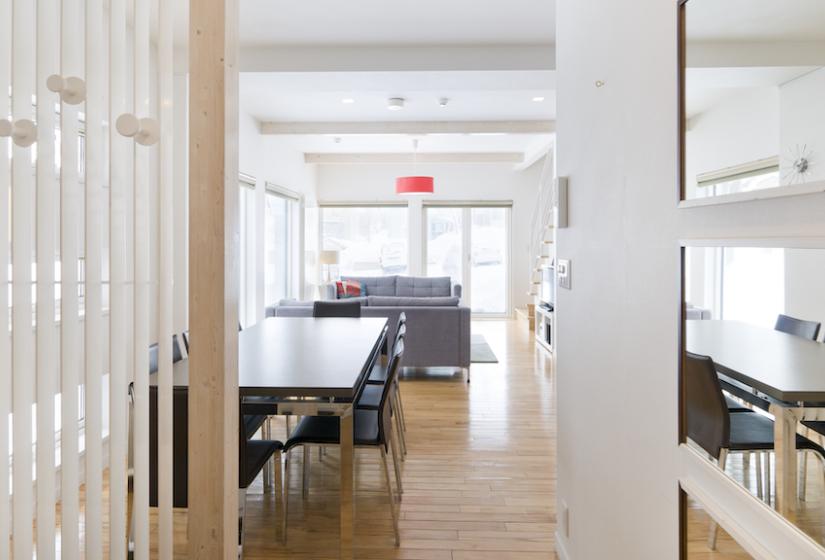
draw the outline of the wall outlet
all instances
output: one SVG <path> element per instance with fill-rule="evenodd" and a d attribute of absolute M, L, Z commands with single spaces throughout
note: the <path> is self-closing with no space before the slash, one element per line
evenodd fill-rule
<path fill-rule="evenodd" d="M 570 290 L 571 288 L 571 261 L 566 259 L 559 259 L 556 264 L 556 271 L 559 287 Z"/>

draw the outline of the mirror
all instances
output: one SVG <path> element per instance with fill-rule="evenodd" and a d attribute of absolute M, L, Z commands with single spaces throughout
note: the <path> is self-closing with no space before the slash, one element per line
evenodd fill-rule
<path fill-rule="evenodd" d="M 685 200 L 821 182 L 825 182 L 825 2 L 819 0 L 684 0 L 681 7 L 683 75 L 682 195 Z"/>
<path fill-rule="evenodd" d="M 825 412 L 825 287 L 825 249 L 766 247 L 688 247 L 684 249 L 685 350 L 683 354 L 681 396 L 685 418 L 684 427 L 687 444 L 717 466 L 755 497 L 774 508 L 820 544 L 825 544 Z M 775 431 L 775 425 L 787 426 L 798 435 L 796 439 Z M 688 522 L 697 512 L 687 510 Z"/>

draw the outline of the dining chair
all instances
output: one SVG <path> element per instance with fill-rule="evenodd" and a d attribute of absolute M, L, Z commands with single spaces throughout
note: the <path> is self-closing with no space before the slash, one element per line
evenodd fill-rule
<path fill-rule="evenodd" d="M 714 362 L 710 357 L 685 352 L 684 381 L 687 433 L 688 437 L 718 462 L 719 468 L 724 471 L 729 453 L 736 452 L 770 452 L 774 450 L 774 422 L 762 414 L 754 413 L 745 414 L 741 413 L 731 414 L 727 408 Z M 801 435 L 796 435 L 797 450 L 814 452 L 825 463 L 825 449 Z M 712 520 L 707 544 L 711 550 L 715 550 L 718 527 Z M 766 471 L 767 489 L 765 493 L 769 499 L 771 493 L 770 472 Z M 770 466 L 769 458 L 764 462 Z M 757 469 L 757 477 L 761 476 Z"/>
<path fill-rule="evenodd" d="M 189 341 L 189 331 L 187 330 L 182 333 L 182 337 L 187 353 L 188 354 L 190 350 Z"/>
<path fill-rule="evenodd" d="M 344 301 L 315 301 L 313 304 L 313 317 L 318 318 L 333 318 L 337 317 L 350 318 L 361 318 L 361 303 L 358 301 Z"/>
<path fill-rule="evenodd" d="M 774 329 L 778 331 L 797 336 L 811 340 L 816 340 L 819 334 L 821 323 L 817 322 L 804 320 L 781 314 L 777 317 Z"/>
<path fill-rule="evenodd" d="M 251 439 L 258 428 L 255 428 L 250 435 L 249 416 L 241 415 L 241 430 L 239 442 L 239 559 L 242 555 L 247 491 L 252 483 L 272 459 L 276 466 L 277 489 L 281 497 L 282 508 L 281 515 L 281 531 L 282 541 L 286 543 L 286 499 L 284 495 L 284 465 L 281 459 L 284 445 L 281 441 L 268 439 Z"/>
<path fill-rule="evenodd" d="M 364 387 L 356 403 L 356 408 L 372 410 L 378 410 L 384 387 L 388 379 L 388 368 L 380 364 L 375 364 L 367 383 Z M 404 461 L 407 450 L 405 435 L 406 428 L 403 413 L 403 405 L 401 404 L 399 375 L 396 375 L 390 389 L 390 416 L 395 419 L 395 425 L 399 443 L 401 460 Z M 395 339 L 392 346 L 393 352 L 399 341 L 404 341 L 406 334 L 406 325 L 402 323 L 397 330 Z M 401 490 L 399 485 L 399 495 Z M 378 375 L 374 375 L 377 371 Z"/>
<path fill-rule="evenodd" d="M 392 486 L 387 460 L 387 449 L 393 449 L 394 458 L 397 457 L 392 431 L 389 402 L 392 384 L 400 369 L 403 360 L 404 344 L 403 338 L 396 344 L 390 361 L 388 382 L 384 385 L 380 404 L 378 410 L 354 409 L 354 444 L 356 448 L 375 448 L 379 450 L 394 529 L 396 547 L 400 544 L 398 517 L 395 506 L 396 501 Z M 301 419 L 284 447 L 285 462 L 289 462 L 289 452 L 298 445 L 306 448 L 311 445 L 319 445 L 323 446 L 340 445 L 339 416 L 309 416 Z M 303 473 L 303 488 L 308 489 L 310 472 L 305 462 Z M 395 472 L 398 481 L 400 481 L 400 470 L 397 460 L 394 460 Z M 288 486 L 285 494 L 285 505 L 288 500 Z M 288 485 L 288 473 L 283 484 Z"/>

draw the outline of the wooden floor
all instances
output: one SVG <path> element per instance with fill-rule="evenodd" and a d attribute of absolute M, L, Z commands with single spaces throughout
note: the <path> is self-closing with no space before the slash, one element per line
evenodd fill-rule
<path fill-rule="evenodd" d="M 404 495 L 400 508 L 401 547 L 395 548 L 391 520 L 377 451 L 366 449 L 356 451 L 356 557 L 365 559 L 476 560 L 546 560 L 554 557 L 556 412 L 554 376 L 549 356 L 536 348 L 525 323 L 513 321 L 474 321 L 473 334 L 483 334 L 499 360 L 499 364 L 473 364 L 471 384 L 453 370 L 407 371 L 400 384 L 407 417 L 408 454 L 403 466 Z M 338 536 L 338 453 L 331 447 L 321 460 L 317 451 L 312 453 L 310 496 L 305 501 L 301 494 L 302 452 L 292 453 L 288 540 L 286 548 L 278 541 L 279 504 L 273 495 L 264 495 L 260 477 L 250 488 L 247 499 L 245 559 L 327 560 L 337 558 Z M 176 556 L 186 557 L 186 512 L 176 512 Z M 282 422 L 276 436 L 284 437 Z"/>

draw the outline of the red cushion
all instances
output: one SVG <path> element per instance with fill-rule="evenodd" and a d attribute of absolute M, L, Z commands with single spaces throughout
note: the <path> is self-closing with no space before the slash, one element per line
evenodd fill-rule
<path fill-rule="evenodd" d="M 362 294 L 362 287 L 360 281 L 347 280 L 349 281 L 336 281 L 336 291 L 338 299 L 343 299 L 356 297 L 360 297 Z"/>

